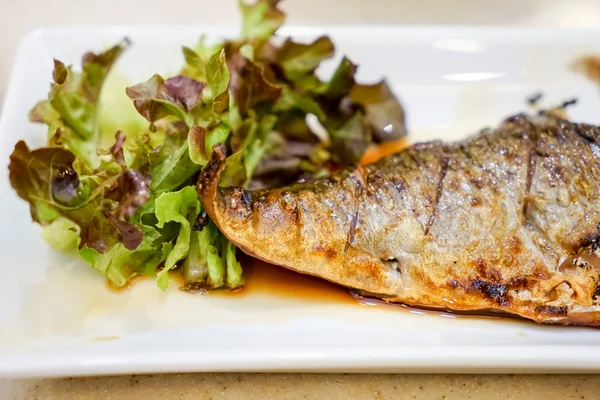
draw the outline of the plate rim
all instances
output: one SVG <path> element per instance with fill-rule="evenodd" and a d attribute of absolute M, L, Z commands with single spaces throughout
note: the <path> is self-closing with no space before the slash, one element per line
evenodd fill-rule
<path fill-rule="evenodd" d="M 240 354 L 214 352 L 214 356 L 206 357 L 206 352 L 191 351 L 187 353 L 168 351 L 154 351 L 143 354 L 129 353 L 115 358 L 69 354 L 64 357 L 49 357 L 42 353 L 29 352 L 24 356 L 0 356 L 0 377 L 46 377 L 180 372 L 231 372 L 236 371 L 259 372 L 408 372 L 496 373 L 500 372 L 531 373 L 565 372 L 570 373 L 592 373 L 600 371 L 600 345 L 500 345 L 462 345 L 440 346 L 415 345 L 386 349 L 375 346 L 355 348 L 351 347 L 273 350 L 265 349 L 244 351 Z M 600 36 L 600 29 L 579 29 L 459 25 L 455 26 L 433 25 L 412 26 L 408 25 L 297 25 L 283 28 L 280 32 L 294 36 L 311 36 L 323 33 L 348 37 L 363 33 L 371 37 L 386 36 L 390 34 L 471 35 L 475 32 L 491 37 L 508 34 L 512 37 L 545 38 L 554 39 L 559 36 L 566 41 L 588 34 Z M 233 26 L 133 26 L 125 25 L 81 26 L 42 26 L 32 30 L 22 38 L 12 64 L 0 113 L 0 135 L 4 135 L 8 122 L 7 116 L 19 104 L 13 104 L 14 91 L 18 90 L 17 70 L 31 42 L 49 34 L 79 33 L 132 32 L 139 36 L 150 32 L 189 31 L 206 32 L 211 35 L 231 34 L 237 31 Z"/>

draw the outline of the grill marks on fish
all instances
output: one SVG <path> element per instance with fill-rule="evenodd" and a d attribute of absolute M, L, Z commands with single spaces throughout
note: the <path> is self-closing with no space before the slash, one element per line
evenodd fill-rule
<path fill-rule="evenodd" d="M 600 175 L 600 159 L 591 147 L 599 145 L 600 129 L 589 125 L 570 123 L 550 115 L 536 120 L 518 114 L 508 119 L 496 130 L 485 130 L 466 140 L 452 144 L 437 142 L 419 144 L 371 165 L 338 171 L 329 178 L 273 190 L 253 192 L 216 187 L 225 159 L 218 150 L 199 177 L 199 195 L 208 214 L 226 236 L 242 250 L 260 259 L 304 273 L 318 276 L 386 300 L 427 307 L 439 307 L 459 311 L 505 312 L 545 323 L 600 325 L 600 263 L 563 264 L 569 259 L 589 259 L 578 254 L 598 247 L 600 215 L 600 189 L 595 177 Z"/>
<path fill-rule="evenodd" d="M 537 162 L 535 144 L 534 142 L 533 148 L 528 152 L 527 171 L 526 179 L 525 184 L 525 193 L 522 210 L 522 218 L 524 224 L 527 219 L 527 208 L 531 201 L 534 201 L 530 196 L 533 179 L 535 172 Z"/>
<path fill-rule="evenodd" d="M 354 176 L 356 180 L 355 200 L 356 204 L 355 207 L 355 211 L 351 219 L 346 243 L 343 251 L 347 251 L 349 247 L 353 244 L 357 227 L 359 220 L 359 212 L 363 199 L 363 195 L 366 191 L 367 187 L 365 172 L 362 166 L 358 165 L 354 172 Z"/>
<path fill-rule="evenodd" d="M 552 306 L 542 305 L 544 306 L 540 306 L 536 307 L 535 311 L 545 316 L 554 317 L 566 317 L 568 314 L 568 310 L 566 306 Z"/>
<path fill-rule="evenodd" d="M 506 296 L 507 290 L 507 285 L 476 279 L 471 282 L 471 287 L 476 290 L 480 292 L 485 296 L 489 298 L 498 304 L 502 306 L 507 305 L 509 301 Z"/>
<path fill-rule="evenodd" d="M 428 220 L 427 225 L 425 229 L 425 235 L 428 235 L 431 227 L 435 221 L 438 211 L 438 206 L 441 198 L 444 185 L 444 180 L 446 176 L 448 170 L 449 164 L 449 157 L 446 155 L 442 155 L 440 159 L 440 175 L 437 186 L 436 191 L 436 196 L 433 205 L 432 213 Z"/>

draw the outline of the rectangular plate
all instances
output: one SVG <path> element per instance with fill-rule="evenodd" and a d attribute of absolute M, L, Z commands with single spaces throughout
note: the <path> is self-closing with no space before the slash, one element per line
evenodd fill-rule
<path fill-rule="evenodd" d="M 167 294 L 159 291 L 152 281 L 143 281 L 121 295 L 107 290 L 103 279 L 84 263 L 51 250 L 40 237 L 40 227 L 30 221 L 28 206 L 11 190 L 5 168 L 0 175 L 0 208 L 3 214 L 0 230 L 0 331 L 0 376 L 48 376 L 193 371 L 496 372 L 568 372 L 600 371 L 600 333 L 594 329 L 546 326 L 510 319 L 464 318 L 442 313 L 411 312 L 325 301 L 305 301 L 261 292 L 246 296 L 194 296 L 177 291 L 173 284 Z M 567 68 L 577 56 L 600 52 L 600 32 L 465 28 L 291 28 L 284 32 L 303 40 L 325 32 L 334 36 L 338 57 L 344 53 L 360 65 L 359 78 L 372 81 L 385 74 L 406 106 L 412 142 L 439 138 L 452 141 L 485 126 L 495 126 L 503 117 L 526 109 L 525 97 L 542 90 L 544 105 L 553 105 L 576 95 L 580 103 L 568 111 L 573 119 L 600 124 L 600 94 L 597 87 Z M 210 37 L 232 36 L 233 31 L 202 28 L 136 28 L 132 27 L 40 29 L 25 38 L 17 57 L 0 122 L 0 156 L 4 169 L 15 142 L 24 138 L 32 148 L 45 144 L 45 127 L 27 122 L 28 110 L 47 93 L 54 58 L 77 65 L 84 51 L 104 48 L 126 35 L 135 43 L 119 62 L 117 72 L 133 83 L 148 79 L 152 74 L 176 71 L 182 64 L 180 45 L 194 45 L 199 34 L 206 31 Z M 335 65 L 332 61 L 321 72 L 327 75 Z"/>

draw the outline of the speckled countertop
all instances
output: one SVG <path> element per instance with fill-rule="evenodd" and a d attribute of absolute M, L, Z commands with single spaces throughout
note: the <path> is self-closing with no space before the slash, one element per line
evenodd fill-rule
<path fill-rule="evenodd" d="M 53 399 L 74 398 L 97 399 L 220 399 L 235 398 L 256 399 L 275 398 L 298 399 L 323 398 L 333 399 L 362 398 L 385 399 L 533 399 L 542 398 L 575 399 L 600 399 L 600 377 L 594 375 L 542 376 L 403 375 L 273 374 L 176 374 L 88 378 L 29 380 L 0 380 L 0 399 Z M 358 23 L 480 25 L 598 28 L 600 24 L 600 2 L 593 0 L 420 0 L 289 0 L 283 4 L 290 15 L 289 24 L 354 24 Z M 92 1 L 70 0 L 0 0 L 0 96 L 4 89 L 19 40 L 28 31 L 40 25 L 136 24 L 237 25 L 236 1 L 186 0 L 112 0 Z"/>
<path fill-rule="evenodd" d="M 463 375 L 382 375 L 294 374 L 178 374 L 66 379 L 5 381 L 0 383 L 0 399 L 100 399 L 104 400 L 151 399 L 261 399 L 278 398 L 291 400 L 300 399 L 409 399 L 445 400 L 484 399 L 490 400 L 569 399 L 585 399 L 592 400 L 600 398 L 600 379 L 596 376 L 582 376 L 482 375 L 475 376 Z"/>

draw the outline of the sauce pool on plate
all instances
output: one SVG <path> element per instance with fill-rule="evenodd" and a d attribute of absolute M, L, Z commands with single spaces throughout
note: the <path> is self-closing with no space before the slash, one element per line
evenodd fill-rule
<path fill-rule="evenodd" d="M 243 266 L 245 284 L 241 289 L 234 291 L 221 291 L 211 292 L 219 295 L 236 296 L 242 297 L 256 293 L 269 294 L 278 297 L 296 299 L 300 301 L 357 303 L 348 289 L 316 277 L 300 274 L 282 267 L 275 266 L 244 255 L 240 260 Z"/>

